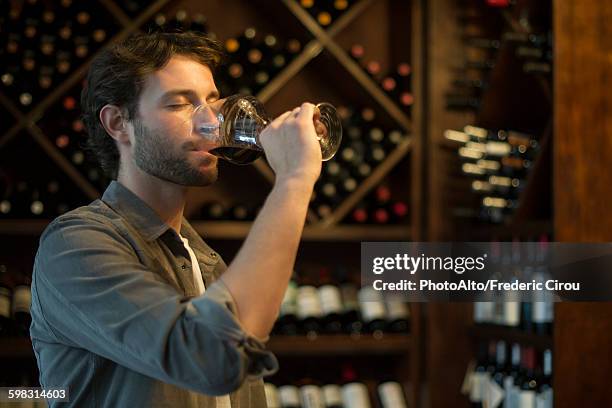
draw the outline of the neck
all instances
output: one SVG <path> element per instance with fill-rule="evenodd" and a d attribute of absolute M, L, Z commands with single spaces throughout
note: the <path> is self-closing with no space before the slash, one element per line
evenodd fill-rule
<path fill-rule="evenodd" d="M 179 233 L 185 205 L 187 191 L 188 187 L 175 184 L 158 178 L 145 173 L 134 166 L 130 171 L 120 172 L 117 181 L 134 193 L 157 213 L 162 221 Z"/>

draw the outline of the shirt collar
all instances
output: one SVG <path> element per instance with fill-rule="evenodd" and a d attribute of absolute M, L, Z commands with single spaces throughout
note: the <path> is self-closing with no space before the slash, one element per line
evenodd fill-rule
<path fill-rule="evenodd" d="M 101 200 L 126 219 L 134 227 L 140 232 L 147 241 L 152 241 L 158 238 L 171 227 L 161 220 L 158 214 L 145 202 L 130 190 L 117 181 L 113 180 L 106 189 Z"/>

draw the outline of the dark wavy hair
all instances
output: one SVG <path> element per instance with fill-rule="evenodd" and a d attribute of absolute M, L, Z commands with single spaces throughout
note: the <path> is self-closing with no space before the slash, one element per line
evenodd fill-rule
<path fill-rule="evenodd" d="M 137 34 L 100 52 L 92 61 L 81 97 L 82 119 L 88 134 L 86 147 L 97 159 L 105 173 L 112 179 L 117 179 L 119 168 L 119 152 L 114 139 L 107 134 L 99 119 L 101 108 L 108 104 L 116 105 L 125 111 L 127 121 L 136 118 L 138 110 L 138 101 L 147 76 L 163 68 L 174 55 L 187 56 L 207 66 L 214 72 L 221 62 L 223 50 L 219 42 L 201 34 L 191 32 L 179 33 L 155 32 L 144 34 Z"/>

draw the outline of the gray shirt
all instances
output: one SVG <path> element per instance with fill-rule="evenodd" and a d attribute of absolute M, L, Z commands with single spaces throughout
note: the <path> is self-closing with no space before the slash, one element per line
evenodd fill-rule
<path fill-rule="evenodd" d="M 232 408 L 266 407 L 262 378 L 279 367 L 275 358 L 260 341 L 246 334 L 236 316 L 236 304 L 218 276 L 227 268 L 220 256 L 207 245 L 183 218 L 180 234 L 188 240 L 197 258 L 206 288 L 203 296 L 198 296 L 189 254 L 177 233 L 160 219 L 150 207 L 118 182 L 112 182 L 101 199 L 58 217 L 44 230 L 35 260 L 32 285 L 32 323 L 30 331 L 43 387 L 64 387 L 69 389 L 70 402 L 63 407 L 215 407 L 215 395 L 230 394 Z"/>

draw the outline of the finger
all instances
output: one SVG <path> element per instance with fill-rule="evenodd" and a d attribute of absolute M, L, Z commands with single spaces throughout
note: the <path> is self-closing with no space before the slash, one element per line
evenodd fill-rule
<path fill-rule="evenodd" d="M 294 112 L 290 111 L 287 111 L 277 117 L 271 122 L 269 126 L 276 127 L 280 126 L 281 123 Z"/>
<path fill-rule="evenodd" d="M 291 111 L 292 113 L 291 117 L 296 118 L 297 118 L 301 109 L 301 107 L 297 107 L 295 108 Z"/>
<path fill-rule="evenodd" d="M 301 106 L 300 113 L 299 111 L 298 118 L 300 120 L 306 120 L 312 122 L 314 114 L 315 107 L 316 106 L 311 103 L 303 103 Z"/>

